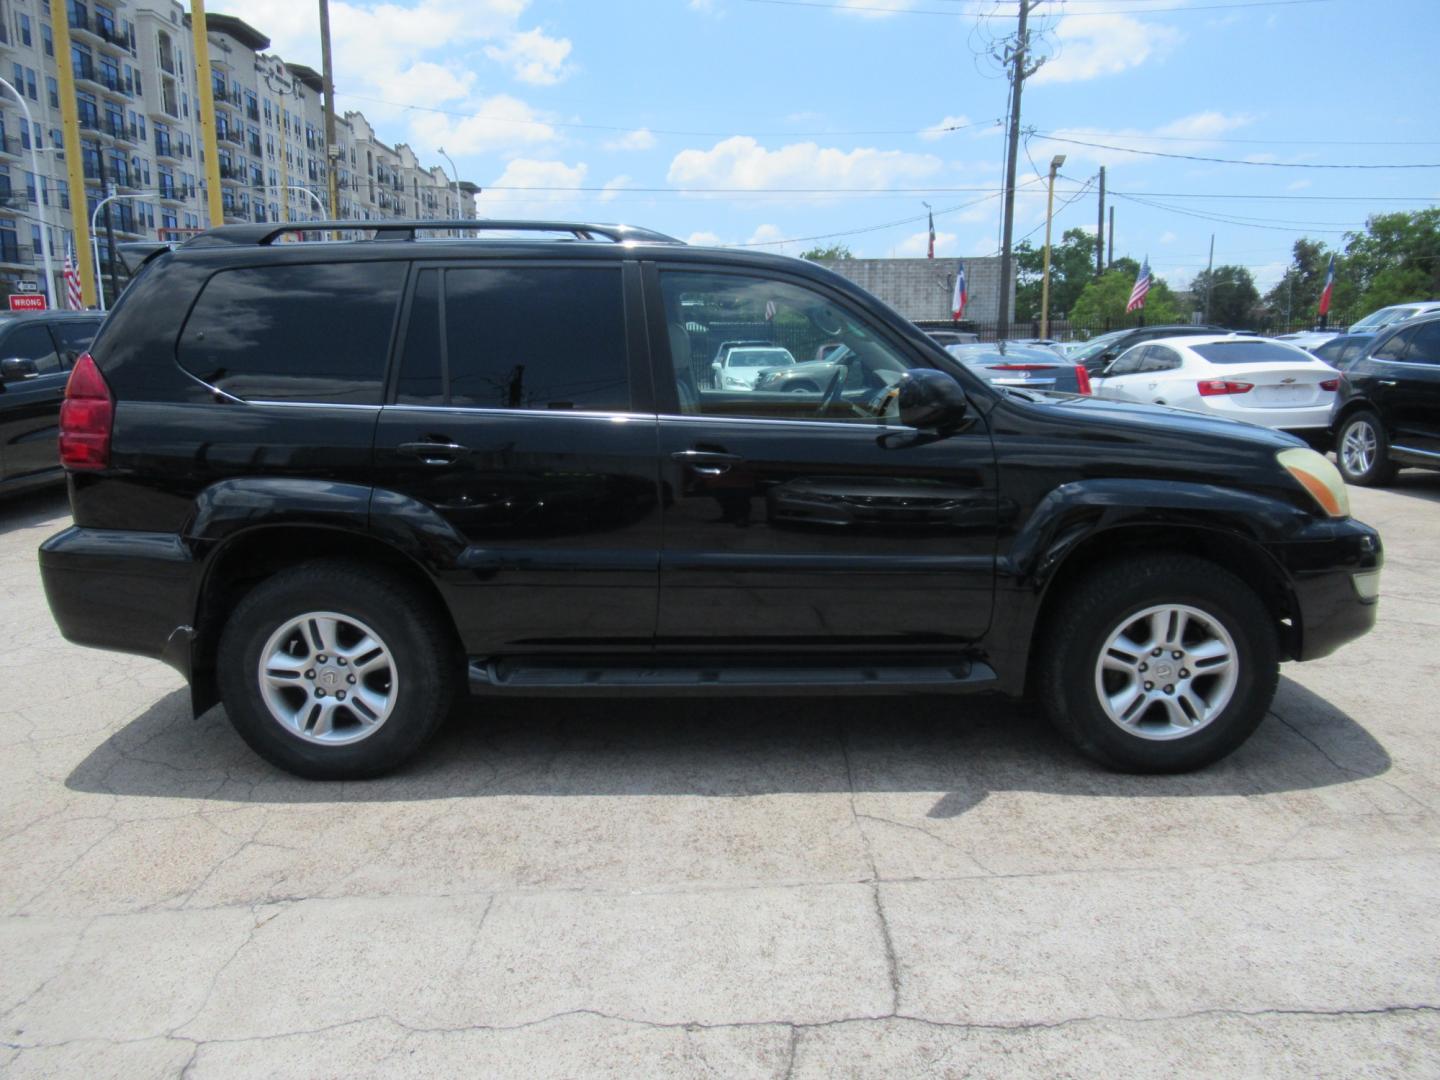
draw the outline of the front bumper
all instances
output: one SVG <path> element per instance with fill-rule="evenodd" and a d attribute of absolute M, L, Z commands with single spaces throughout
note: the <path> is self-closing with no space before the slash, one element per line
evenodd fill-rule
<path fill-rule="evenodd" d="M 1296 539 L 1270 546 L 1271 553 L 1285 566 L 1291 581 L 1295 606 L 1294 621 L 1293 660 L 1310 660 L 1328 656 L 1344 644 L 1367 633 L 1375 625 L 1378 609 L 1378 578 L 1383 562 L 1383 549 L 1378 531 L 1351 518 L 1318 522 Z"/>
<path fill-rule="evenodd" d="M 177 534 L 87 529 L 72 526 L 45 541 L 39 549 L 40 574 L 51 612 L 64 637 L 75 644 L 160 658 L 189 678 L 198 566 Z"/>

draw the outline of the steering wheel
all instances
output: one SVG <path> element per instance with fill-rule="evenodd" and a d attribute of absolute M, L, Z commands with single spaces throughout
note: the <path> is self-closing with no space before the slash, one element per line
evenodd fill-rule
<path fill-rule="evenodd" d="M 823 394 L 816 413 L 820 417 L 824 417 L 834 406 L 840 398 L 848 372 L 848 367 L 842 363 L 838 365 Z"/>

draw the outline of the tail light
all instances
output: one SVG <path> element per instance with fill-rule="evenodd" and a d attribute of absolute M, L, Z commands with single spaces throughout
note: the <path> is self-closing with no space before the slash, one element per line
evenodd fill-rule
<path fill-rule="evenodd" d="M 114 411 L 114 401 L 108 386 L 91 356 L 87 352 L 78 359 L 68 381 L 60 412 L 59 456 L 62 465 L 71 470 L 99 470 L 109 466 L 110 442 Z"/>
<path fill-rule="evenodd" d="M 1077 383 L 1077 393 L 1083 395 L 1092 395 L 1092 388 L 1088 371 L 1083 364 L 1075 364 L 1075 372 Z"/>
<path fill-rule="evenodd" d="M 1197 384 L 1199 393 L 1203 397 L 1242 394 L 1247 393 L 1254 387 L 1251 383 L 1219 379 L 1212 379 L 1208 380 L 1200 380 Z"/>
<path fill-rule="evenodd" d="M 1340 379 L 1336 378 L 1323 381 L 1319 384 L 1321 390 L 1326 391 L 1338 391 L 1340 384 Z"/>

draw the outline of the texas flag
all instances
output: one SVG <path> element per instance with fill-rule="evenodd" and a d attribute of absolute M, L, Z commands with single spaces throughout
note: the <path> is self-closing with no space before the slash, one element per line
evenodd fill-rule
<path fill-rule="evenodd" d="M 1332 252 L 1329 262 L 1327 272 L 1318 306 L 1318 314 L 1323 316 L 1328 314 L 1330 309 L 1335 278 L 1335 257 Z"/>
<path fill-rule="evenodd" d="M 963 262 L 959 263 L 954 285 L 954 290 L 952 302 L 952 319 L 958 322 L 963 316 L 968 300 L 968 295 L 965 272 Z"/>

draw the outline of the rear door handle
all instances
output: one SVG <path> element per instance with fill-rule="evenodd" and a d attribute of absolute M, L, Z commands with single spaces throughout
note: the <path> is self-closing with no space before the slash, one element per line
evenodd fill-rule
<path fill-rule="evenodd" d="M 724 452 L 690 449 L 671 453 L 672 460 L 688 466 L 696 473 L 708 476 L 720 476 L 744 460 L 741 456 Z"/>
<path fill-rule="evenodd" d="M 1378 385 L 1390 387 L 1396 386 L 1397 384 L 1396 380 L 1386 379 L 1377 380 Z"/>
<path fill-rule="evenodd" d="M 402 454 L 419 458 L 422 464 L 436 466 L 453 464 L 456 460 L 467 448 L 463 445 L 451 442 L 409 442 L 399 444 L 397 451 Z"/>

